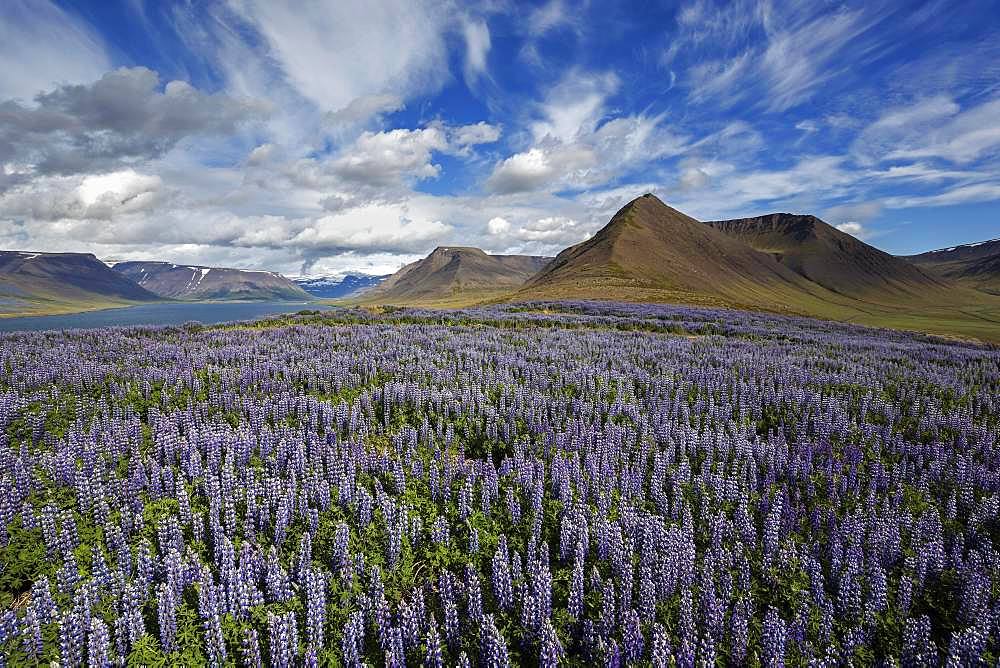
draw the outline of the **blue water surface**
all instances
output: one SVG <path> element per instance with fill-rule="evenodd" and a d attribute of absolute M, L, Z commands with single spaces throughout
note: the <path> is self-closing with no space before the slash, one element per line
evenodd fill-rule
<path fill-rule="evenodd" d="M 0 318 L 0 331 L 49 330 L 144 325 L 176 325 L 194 321 L 208 324 L 257 319 L 268 315 L 331 308 L 327 305 L 309 302 L 201 302 L 185 303 L 172 302 L 147 304 L 62 315 Z"/>

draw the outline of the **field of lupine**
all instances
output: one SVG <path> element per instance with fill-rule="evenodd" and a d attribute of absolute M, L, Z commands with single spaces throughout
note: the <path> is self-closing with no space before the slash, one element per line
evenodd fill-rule
<path fill-rule="evenodd" d="M 251 324 L 4 334 L 0 344 L 0 652 L 7 665 L 427 665 L 903 665 L 996 665 L 1000 650 L 1000 350 L 927 338 L 777 316 L 661 306 L 540 304 L 442 313 L 416 310 L 304 314 Z"/>

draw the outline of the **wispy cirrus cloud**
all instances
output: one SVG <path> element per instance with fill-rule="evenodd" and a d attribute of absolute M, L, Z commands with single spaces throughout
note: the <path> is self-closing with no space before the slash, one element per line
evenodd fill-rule
<path fill-rule="evenodd" d="M 687 49 L 700 54 L 707 43 L 713 46 L 714 57 L 689 63 L 687 82 L 692 100 L 699 103 L 714 103 L 729 106 L 746 102 L 770 112 L 782 112 L 805 103 L 815 95 L 822 85 L 869 56 L 874 45 L 862 38 L 885 19 L 886 13 L 873 5 L 854 9 L 784 2 L 749 2 L 713 3 L 706 0 L 697 0 L 681 7 L 676 15 L 680 34 L 673 36 L 660 61 L 669 66 Z"/>
<path fill-rule="evenodd" d="M 279 62 L 284 75 L 299 92 L 322 110 L 335 112 L 366 96 L 392 94 L 404 99 L 414 94 L 432 92 L 446 80 L 448 70 L 445 37 L 454 20 L 439 3 L 420 0 L 384 0 L 362 3 L 331 3 L 312 0 L 293 6 L 261 0 L 229 2 L 229 7 L 254 28 L 265 42 L 267 55 Z"/>
<path fill-rule="evenodd" d="M 96 32 L 82 20 L 48 0 L 5 0 L 0 23 L 0 77 L 0 100 L 15 98 L 28 102 L 38 93 L 60 84 L 90 83 L 112 68 L 112 61 L 104 42 Z"/>

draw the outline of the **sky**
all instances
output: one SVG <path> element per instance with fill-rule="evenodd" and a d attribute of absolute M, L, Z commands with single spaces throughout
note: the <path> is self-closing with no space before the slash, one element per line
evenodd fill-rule
<path fill-rule="evenodd" d="M 97 1 L 3 0 L 0 11 L 0 248 L 37 251 L 86 251 L 106 260 L 143 259 L 280 271 L 290 276 L 391 272 L 440 245 L 475 245 L 491 252 L 551 255 L 599 230 L 623 204 L 647 191 L 702 221 L 783 211 L 812 214 L 891 253 L 905 254 L 1000 236 L 1000 8 L 995 1 L 843 2 L 724 1 L 634 2 L 378 0 L 282 3 L 271 0 Z"/>

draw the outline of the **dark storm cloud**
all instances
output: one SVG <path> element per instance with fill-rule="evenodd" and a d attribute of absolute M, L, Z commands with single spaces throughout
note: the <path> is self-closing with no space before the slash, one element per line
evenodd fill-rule
<path fill-rule="evenodd" d="M 0 163 L 31 166 L 37 174 L 70 174 L 107 170 L 161 156 L 185 138 L 198 135 L 233 133 L 241 122 L 267 114 L 265 106 L 257 102 L 238 99 L 222 94 L 207 94 L 182 81 L 170 81 L 161 90 L 158 73 L 143 67 L 117 69 L 89 85 L 65 85 L 37 96 L 33 107 L 11 99 L 0 103 Z"/>

